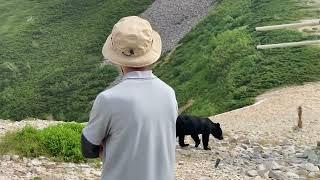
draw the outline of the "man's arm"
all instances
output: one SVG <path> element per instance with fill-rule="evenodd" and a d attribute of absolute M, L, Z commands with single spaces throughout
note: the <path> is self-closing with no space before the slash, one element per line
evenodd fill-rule
<path fill-rule="evenodd" d="M 100 150 L 100 146 L 95 145 L 89 142 L 86 137 L 82 134 L 81 137 L 81 145 L 82 155 L 86 158 L 95 158 L 99 157 Z"/>
<path fill-rule="evenodd" d="M 87 158 L 95 158 L 99 157 L 99 154 L 101 154 L 101 147 L 100 147 L 104 143 L 103 139 L 104 139 L 107 133 L 109 127 L 111 116 L 111 110 L 112 109 L 108 108 L 108 103 L 106 98 L 103 94 L 99 94 L 96 99 L 93 105 L 92 109 L 90 113 L 90 119 L 88 123 L 84 129 L 83 129 L 81 137 L 81 145 L 82 155 Z"/>

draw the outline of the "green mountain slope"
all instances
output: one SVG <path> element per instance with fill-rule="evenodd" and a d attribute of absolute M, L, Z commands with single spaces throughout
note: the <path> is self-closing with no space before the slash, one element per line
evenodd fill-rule
<path fill-rule="evenodd" d="M 87 120 L 88 112 L 91 106 L 90 102 L 94 99 L 98 92 L 102 91 L 117 74 L 116 70 L 109 66 L 101 66 L 101 48 L 108 33 L 112 27 L 121 17 L 140 13 L 153 1 L 149 0 L 53 0 L 49 1 L 31 0 L 0 0 L 0 107 L 0 118 L 21 119 L 27 117 L 36 117 L 45 118 L 52 115 L 55 119 L 64 120 Z"/>
<path fill-rule="evenodd" d="M 255 45 L 262 44 L 288 42 L 313 39 L 320 39 L 320 36 L 305 34 L 295 30 L 280 30 L 269 32 L 255 32 L 254 27 L 260 26 L 294 22 L 304 18 L 320 18 L 320 10 L 313 7 L 311 2 L 308 6 L 307 1 L 287 0 L 223 0 L 212 10 L 208 16 L 181 41 L 182 45 L 168 57 L 164 57 L 161 63 L 156 67 L 156 74 L 175 88 L 180 106 L 186 104 L 188 100 L 193 99 L 195 103 L 186 111 L 195 115 L 207 116 L 227 111 L 253 103 L 257 95 L 271 88 L 287 85 L 320 80 L 320 48 L 316 46 L 267 50 L 256 50 Z"/>

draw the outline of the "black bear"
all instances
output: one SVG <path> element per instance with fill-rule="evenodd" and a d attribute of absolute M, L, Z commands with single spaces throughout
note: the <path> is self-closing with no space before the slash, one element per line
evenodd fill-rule
<path fill-rule="evenodd" d="M 208 147 L 209 137 L 210 133 L 211 134 L 216 138 L 220 140 L 224 139 L 223 138 L 222 130 L 219 123 L 214 123 L 208 118 L 203 118 L 186 115 L 179 115 L 176 122 L 176 136 L 179 137 L 179 145 L 182 147 L 188 146 L 190 144 L 185 144 L 184 141 L 184 136 L 187 135 L 191 135 L 192 138 L 195 142 L 195 147 L 198 147 L 200 143 L 200 138 L 199 140 L 198 134 L 202 134 L 202 136 L 203 146 L 205 150 L 210 150 L 210 147 Z"/>

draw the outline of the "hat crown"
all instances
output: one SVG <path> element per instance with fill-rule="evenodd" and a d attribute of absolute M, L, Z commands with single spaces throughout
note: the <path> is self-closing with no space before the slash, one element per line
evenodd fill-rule
<path fill-rule="evenodd" d="M 153 31 L 151 26 L 149 22 L 139 17 L 135 16 L 126 17 L 121 19 L 118 23 L 114 25 L 111 36 L 112 46 L 115 50 L 127 56 L 135 56 L 133 57 L 141 56 L 145 54 L 152 48 L 153 38 Z"/>

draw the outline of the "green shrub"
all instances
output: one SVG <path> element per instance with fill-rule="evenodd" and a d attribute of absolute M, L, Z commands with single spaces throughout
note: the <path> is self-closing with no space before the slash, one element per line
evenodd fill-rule
<path fill-rule="evenodd" d="M 14 1 L 0 0 L 1 23 L 0 30 L 0 118 L 19 120 L 28 117 L 44 117 L 49 114 L 56 120 L 68 120 L 87 121 L 91 103 L 97 94 L 108 86 L 117 75 L 116 69 L 108 65 L 101 65 L 102 59 L 101 49 L 107 34 L 111 31 L 113 26 L 121 17 L 138 14 L 148 7 L 153 0 L 52 0 L 43 2 L 38 0 L 18 0 Z"/>
<path fill-rule="evenodd" d="M 29 157 L 47 156 L 52 157 L 58 160 L 80 162 L 85 160 L 82 156 L 80 146 L 80 139 L 82 130 L 84 126 L 82 124 L 74 123 L 64 123 L 61 124 L 50 126 L 41 130 L 38 130 L 30 126 L 27 126 L 20 130 L 16 132 L 11 132 L 2 137 L 0 141 L 0 154 L 12 153 L 13 154 L 18 154 L 22 156 Z"/>
<path fill-rule="evenodd" d="M 315 17 L 319 16 L 317 11 L 305 10 L 309 8 L 304 1 L 286 0 L 223 0 L 218 3 L 210 12 L 208 16 L 202 21 L 189 33 L 181 40 L 182 45 L 178 47 L 175 51 L 165 63 L 161 64 L 164 61 L 165 57 L 160 60 L 160 64 L 156 67 L 155 72 L 158 76 L 170 85 L 176 90 L 177 98 L 180 106 L 184 105 L 191 99 L 195 100 L 194 105 L 184 113 L 190 113 L 201 116 L 209 116 L 248 105 L 253 103 L 256 96 L 271 88 L 313 81 L 320 81 L 320 63 L 319 59 L 320 55 L 319 47 L 307 47 L 289 48 L 265 50 L 258 50 L 254 47 L 259 44 L 279 43 L 284 42 L 308 40 L 313 39 L 320 39 L 320 36 L 310 35 L 306 35 L 300 32 L 293 30 L 280 30 L 269 32 L 255 32 L 254 28 L 258 26 L 277 24 L 299 21 L 308 17 Z"/>
<path fill-rule="evenodd" d="M 84 160 L 83 159 L 80 148 L 80 143 L 81 133 L 83 126 L 79 124 L 73 123 L 69 123 L 71 124 L 60 124 L 55 126 L 51 126 L 40 132 L 41 136 L 41 141 L 43 145 L 48 152 L 50 154 L 55 157 L 63 159 L 65 161 L 74 161 L 78 162 L 82 160 Z"/>
<path fill-rule="evenodd" d="M 28 157 L 35 157 L 43 155 L 47 155 L 47 151 L 43 147 L 41 143 L 41 135 L 38 130 L 30 126 L 27 126 L 20 130 L 21 131 L 7 133 L 4 137 L 1 138 L 0 143 L 0 154 L 10 153 L 15 154 L 17 154 Z"/>

